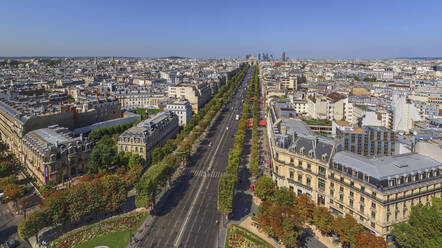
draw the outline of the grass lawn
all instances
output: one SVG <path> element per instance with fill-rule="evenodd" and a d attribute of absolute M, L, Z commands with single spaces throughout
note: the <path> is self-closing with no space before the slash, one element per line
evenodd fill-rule
<path fill-rule="evenodd" d="M 86 241 L 75 246 L 75 248 L 93 248 L 97 246 L 107 246 L 111 248 L 124 248 L 129 243 L 130 239 L 131 231 L 135 234 L 136 230 L 126 230 L 124 231 L 118 231 L 99 236 L 93 239 Z"/>

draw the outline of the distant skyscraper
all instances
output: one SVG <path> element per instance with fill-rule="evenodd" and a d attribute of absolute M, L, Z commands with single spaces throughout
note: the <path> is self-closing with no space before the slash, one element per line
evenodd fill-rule
<path fill-rule="evenodd" d="M 286 55 L 284 50 L 282 53 L 281 59 L 284 63 L 286 60 Z"/>
<path fill-rule="evenodd" d="M 261 54 L 259 52 L 258 56 L 258 60 L 261 60 Z"/>

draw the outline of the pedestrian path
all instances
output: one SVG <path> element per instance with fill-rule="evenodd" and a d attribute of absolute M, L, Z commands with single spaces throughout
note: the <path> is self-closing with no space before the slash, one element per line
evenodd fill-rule
<path fill-rule="evenodd" d="M 191 170 L 190 173 L 195 176 L 202 177 L 219 178 L 223 173 L 224 172 L 216 171 L 212 171 L 208 172 L 205 170 Z"/>

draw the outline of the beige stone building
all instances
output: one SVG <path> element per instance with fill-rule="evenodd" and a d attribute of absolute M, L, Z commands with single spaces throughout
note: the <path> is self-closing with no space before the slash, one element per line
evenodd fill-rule
<path fill-rule="evenodd" d="M 211 96 L 211 89 L 207 83 L 202 82 L 197 84 L 186 83 L 182 83 L 176 86 L 168 86 L 168 96 L 174 98 L 184 99 L 188 100 L 192 107 L 193 113 L 198 113 L 198 109 L 202 107 L 210 100 Z"/>
<path fill-rule="evenodd" d="M 40 185 L 45 183 L 49 180 L 59 183 L 71 177 L 81 171 L 86 171 L 87 161 L 91 146 L 85 138 L 73 138 L 70 130 L 102 121 L 121 117 L 120 105 L 116 99 L 95 99 L 69 104 L 55 104 L 43 98 L 41 102 L 31 101 L 21 101 L 14 99 L 1 99 L 0 104 L 0 137 L 10 150 L 23 164 Z"/>
<path fill-rule="evenodd" d="M 16 155 L 20 162 L 27 166 L 28 172 L 36 179 L 39 185 L 45 184 L 49 181 L 60 183 L 67 180 L 81 172 L 85 173 L 88 169 L 88 162 L 91 149 L 91 145 L 86 138 L 82 136 L 75 138 L 71 137 L 71 132 L 66 128 L 55 125 L 47 128 L 39 129 L 30 132 L 24 135 L 21 145 L 21 152 Z"/>
<path fill-rule="evenodd" d="M 430 204 L 431 197 L 442 197 L 442 164 L 428 156 L 412 153 L 396 156 L 366 157 L 347 151 L 342 151 L 341 145 L 332 140 L 312 134 L 311 130 L 300 120 L 286 119 L 271 108 L 267 120 L 267 129 L 271 151 L 272 171 L 272 178 L 279 187 L 286 187 L 298 194 L 306 194 L 319 205 L 327 207 L 334 213 L 338 215 L 350 214 L 363 226 L 380 236 L 387 237 L 393 224 L 402 222 L 408 219 L 411 207 L 419 203 Z"/>
<path fill-rule="evenodd" d="M 178 122 L 178 116 L 170 111 L 164 111 L 155 115 L 122 133 L 119 138 L 117 145 L 118 152 L 124 151 L 138 154 L 142 157 L 145 163 L 149 163 L 151 159 L 151 152 L 155 147 L 163 145 L 167 142 L 168 139 L 172 138 L 177 134 L 179 129 Z"/>

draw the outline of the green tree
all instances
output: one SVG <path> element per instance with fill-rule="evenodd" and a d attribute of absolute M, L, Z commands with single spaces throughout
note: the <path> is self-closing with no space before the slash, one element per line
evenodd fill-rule
<path fill-rule="evenodd" d="M 142 159 L 140 155 L 138 154 L 132 154 L 130 157 L 128 164 L 129 168 L 133 168 L 136 165 L 141 165 L 142 161 Z"/>
<path fill-rule="evenodd" d="M 10 176 L 14 174 L 16 170 L 16 166 L 13 164 L 9 162 L 1 162 L 0 165 L 0 178 L 6 177 Z"/>
<path fill-rule="evenodd" d="M 323 233 L 328 234 L 332 232 L 334 223 L 334 218 L 327 208 L 319 206 L 318 206 L 314 209 L 313 214 L 313 224 Z"/>
<path fill-rule="evenodd" d="M 33 236 L 36 236 L 37 243 L 38 241 L 38 232 L 43 228 L 50 224 L 48 221 L 48 216 L 47 216 L 45 211 L 40 210 L 36 210 L 30 214 L 18 224 L 17 230 L 19 235 L 22 239 L 27 239 Z"/>
<path fill-rule="evenodd" d="M 57 184 L 53 181 L 51 179 L 48 183 L 40 187 L 39 190 L 40 194 L 44 195 L 44 194 L 50 190 L 52 190 L 56 185 Z"/>
<path fill-rule="evenodd" d="M 298 247 L 300 238 L 303 232 L 296 225 L 292 218 L 283 218 L 282 224 L 283 234 L 281 239 L 286 246 L 287 247 Z"/>
<path fill-rule="evenodd" d="M 255 185 L 255 192 L 258 197 L 263 200 L 268 200 L 272 199 L 273 194 L 276 190 L 276 186 L 271 178 L 264 176 L 263 176 L 259 178 L 258 179 Z"/>
<path fill-rule="evenodd" d="M 292 206 L 294 200 L 296 196 L 294 192 L 293 192 L 289 189 L 285 188 L 281 188 L 276 190 L 275 190 L 272 196 L 271 195 L 271 200 L 280 206 Z"/>
<path fill-rule="evenodd" d="M 398 244 L 402 247 L 442 247 L 442 202 L 441 198 L 433 197 L 431 206 L 425 206 L 421 204 L 412 207 L 409 219 L 407 222 L 397 224 L 393 226 L 391 233 L 395 238 Z"/>

